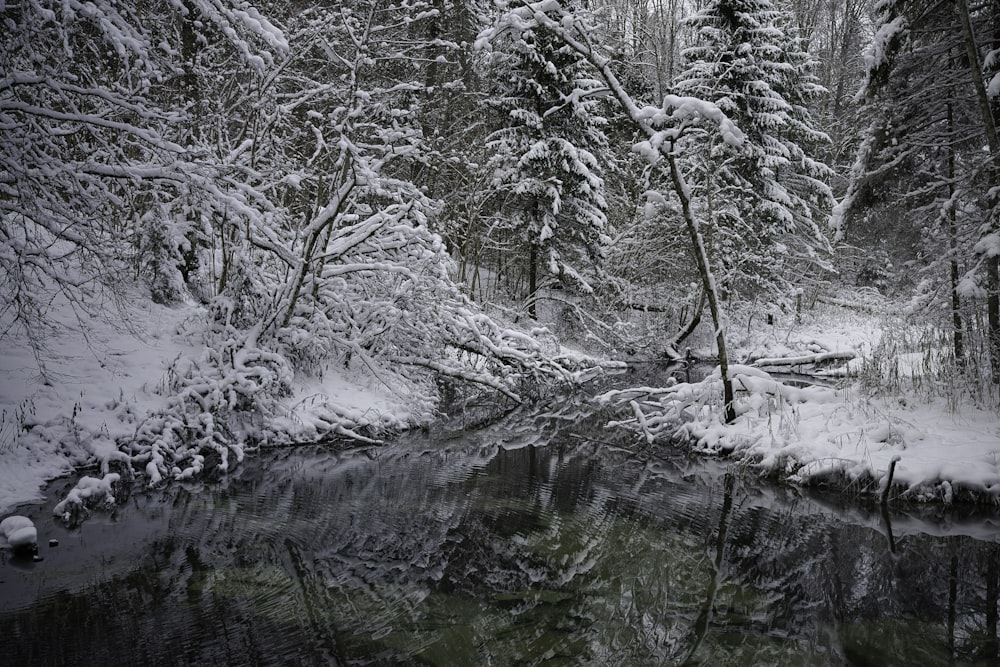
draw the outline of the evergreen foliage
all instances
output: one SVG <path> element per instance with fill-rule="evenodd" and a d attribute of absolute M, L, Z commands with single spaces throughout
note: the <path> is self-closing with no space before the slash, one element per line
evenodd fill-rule
<path fill-rule="evenodd" d="M 502 45 L 505 57 L 495 65 L 499 75 L 497 96 L 493 104 L 500 114 L 502 126 L 489 137 L 488 148 L 494 154 L 489 163 L 506 234 L 520 241 L 522 262 L 527 262 L 529 313 L 534 317 L 538 289 L 549 282 L 536 276 L 539 270 L 562 286 L 592 294 L 594 281 L 603 275 L 602 259 L 607 239 L 603 171 L 598 156 L 607 152 L 606 120 L 599 115 L 598 102 L 594 95 L 599 85 L 589 75 L 579 56 L 544 29 L 536 28 L 506 35 L 511 43 Z"/>
<path fill-rule="evenodd" d="M 864 91 L 867 110 L 875 118 L 855 169 L 851 188 L 841 207 L 846 237 L 857 242 L 878 230 L 895 262 L 917 268 L 906 278 L 917 278 L 916 284 L 897 283 L 915 290 L 914 309 L 936 318 L 951 331 L 955 360 L 963 367 L 970 353 L 987 353 L 989 346 L 976 323 L 983 320 L 978 314 L 989 301 L 989 252 L 977 251 L 991 230 L 994 157 L 981 149 L 987 141 L 973 74 L 966 48 L 960 13 L 954 6 L 913 0 L 885 0 L 877 5 L 879 28 L 866 56 L 867 74 Z M 991 24 L 984 15 L 971 17 L 981 34 L 988 33 Z"/>
<path fill-rule="evenodd" d="M 808 106 L 823 92 L 812 73 L 815 62 L 789 31 L 789 16 L 766 0 L 715 0 L 685 22 L 695 34 L 695 44 L 682 52 L 687 66 L 675 83 L 679 93 L 713 101 L 742 130 L 745 140 L 739 148 L 730 146 L 711 133 L 690 138 L 687 148 L 693 187 L 712 229 L 707 231 L 713 257 L 720 265 L 720 279 L 730 288 L 752 292 L 754 288 L 787 297 L 790 283 L 823 264 L 830 247 L 821 228 L 833 200 L 828 182 L 833 172 L 815 156 L 817 148 L 830 140 L 815 125 Z"/>

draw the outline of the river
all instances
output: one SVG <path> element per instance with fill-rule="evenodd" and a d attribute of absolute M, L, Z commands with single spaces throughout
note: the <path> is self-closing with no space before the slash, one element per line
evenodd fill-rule
<path fill-rule="evenodd" d="M 59 479 L 48 488 L 50 503 L 19 508 L 38 526 L 43 560 L 25 563 L 0 552 L 0 663 L 7 665 L 680 665 L 894 665 L 995 664 L 998 658 L 997 613 L 1000 561 L 996 512 L 968 507 L 890 507 L 888 513 L 863 500 L 778 486 L 716 460 L 691 457 L 679 449 L 636 447 L 628 436 L 607 431 L 585 401 L 567 399 L 520 411 L 484 428 L 408 434 L 387 446 L 355 449 L 308 447 L 260 452 L 221 481 L 136 490 L 112 513 L 96 513 L 78 527 L 66 528 L 51 517 L 51 507 L 73 483 Z"/>

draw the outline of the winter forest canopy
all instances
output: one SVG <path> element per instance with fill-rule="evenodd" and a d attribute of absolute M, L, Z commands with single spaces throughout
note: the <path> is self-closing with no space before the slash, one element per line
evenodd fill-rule
<path fill-rule="evenodd" d="M 484 0 L 235 1 L 0 0 L 0 271 L 3 275 L 0 334 L 29 341 L 42 385 L 59 382 L 47 370 L 59 329 L 109 319 L 126 329 L 137 303 L 198 307 L 182 327 L 199 354 L 177 356 L 156 393 L 162 400 L 144 414 L 124 399 L 107 408 L 128 428 L 103 430 L 114 447 L 94 453 L 104 465 L 125 460 L 152 481 L 198 474 L 212 457 L 224 467 L 248 440 L 282 442 L 338 436 L 366 439 L 403 424 L 366 420 L 328 400 L 291 419 L 282 406 L 302 383 L 338 374 L 364 376 L 411 405 L 414 422 L 427 421 L 449 398 L 476 390 L 519 403 L 609 360 L 658 357 L 683 345 L 705 345 L 720 362 L 723 422 L 737 418 L 729 373 L 728 334 L 813 304 L 877 292 L 935 331 L 947 359 L 939 371 L 964 380 L 949 391 L 995 407 L 1000 375 L 1000 139 L 1000 0 L 704 0 L 488 2 Z M 25 402 L 4 415 L 4 428 L 51 438 Z M 66 406 L 66 421 L 77 426 L 78 409 Z"/>

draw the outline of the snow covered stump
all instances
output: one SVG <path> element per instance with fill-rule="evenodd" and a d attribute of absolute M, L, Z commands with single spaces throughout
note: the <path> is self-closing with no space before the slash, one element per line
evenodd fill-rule
<path fill-rule="evenodd" d="M 39 560 L 37 545 L 37 529 L 29 518 L 19 515 L 14 515 L 4 519 L 0 524 L 0 538 L 6 541 L 6 546 L 11 549 L 15 556 Z"/>

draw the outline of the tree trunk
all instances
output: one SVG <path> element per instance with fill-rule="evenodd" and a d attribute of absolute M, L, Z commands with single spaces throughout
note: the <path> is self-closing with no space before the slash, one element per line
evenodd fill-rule
<path fill-rule="evenodd" d="M 957 614 L 957 594 L 959 569 L 958 564 L 958 551 L 957 538 L 953 536 L 949 538 L 950 563 L 949 574 L 949 588 L 947 620 L 947 632 L 949 652 L 949 661 L 953 660 L 956 656 L 956 649 L 955 633 Z"/>
<path fill-rule="evenodd" d="M 706 292 L 703 287 L 700 294 L 696 305 L 692 312 L 692 314 L 686 325 L 674 336 L 671 342 L 672 346 L 680 345 L 686 338 L 692 334 L 700 322 L 701 318 L 706 302 Z"/>
<path fill-rule="evenodd" d="M 698 223 L 692 211 L 688 188 L 679 169 L 672 151 L 668 156 L 672 181 L 681 202 L 682 212 L 691 241 L 698 269 L 709 305 L 714 327 L 719 356 L 721 378 L 723 383 L 724 416 L 727 424 L 736 420 L 733 390 L 728 371 L 728 356 L 723 324 L 716 285 Z"/>
<path fill-rule="evenodd" d="M 996 549 L 991 549 L 988 556 L 985 577 L 985 619 L 986 625 L 985 629 L 986 639 L 982 656 L 991 662 L 1000 656 L 1000 640 L 998 640 L 998 622 L 1000 618 L 998 614 L 998 598 L 1000 598 L 1000 566 Z"/>
<path fill-rule="evenodd" d="M 288 327 L 293 316 L 306 279 L 309 275 L 311 268 L 315 269 L 314 262 L 324 248 L 319 248 L 321 236 L 340 219 L 340 215 L 348 197 L 356 185 L 356 179 L 351 170 L 351 157 L 346 156 L 341 167 L 339 188 L 333 193 L 333 200 L 317 213 L 304 230 L 303 249 L 291 282 L 286 289 L 285 296 L 279 306 L 284 312 L 279 327 Z M 276 318 L 279 311 L 275 311 L 275 315 L 265 328 L 269 328 Z"/>
<path fill-rule="evenodd" d="M 195 145 L 201 139 L 203 119 L 202 117 L 203 103 L 196 66 L 201 49 L 195 27 L 200 15 L 191 0 L 184 0 L 183 6 L 187 13 L 181 18 L 180 32 L 183 75 L 180 79 L 181 87 L 180 96 L 191 108 L 190 112 L 191 118 L 185 129 L 187 135 L 186 140 Z M 186 285 L 196 277 L 199 269 L 199 251 L 207 245 L 197 216 L 195 216 L 185 237 L 187 242 L 187 248 L 182 254 L 182 263 L 179 269 Z"/>
<path fill-rule="evenodd" d="M 987 263 L 989 291 L 988 305 L 991 343 L 992 377 L 995 384 L 1000 385 L 1000 258 L 994 256 Z M 1000 137 L 998 137 L 997 120 L 1000 116 L 1000 97 L 994 97 L 989 108 L 992 113 L 994 142 L 991 146 L 994 159 L 994 191 L 996 199 L 990 203 L 995 216 L 1000 213 Z M 1000 51 L 1000 0 L 993 0 L 993 49 Z M 994 218 L 992 229 L 995 234 L 1000 235 L 1000 221 Z M 1000 71 L 1000 66 L 994 59 L 993 73 Z"/>
<path fill-rule="evenodd" d="M 947 171 L 949 203 L 946 214 L 949 239 L 950 263 L 950 280 L 952 308 L 953 338 L 953 347 L 956 363 L 960 369 L 965 366 L 963 342 L 963 326 L 960 308 L 961 303 L 958 291 L 959 276 L 957 238 L 955 190 L 954 182 L 955 174 L 955 153 L 953 145 L 949 143 L 948 148 Z M 953 109 L 950 101 L 947 105 L 947 119 L 949 135 L 954 134 L 953 119 Z"/>
<path fill-rule="evenodd" d="M 990 347 L 992 379 L 993 383 L 1000 385 L 1000 263 L 999 258 L 995 255 L 988 258 L 986 263 L 988 296 L 987 302 L 989 349 Z"/>
<path fill-rule="evenodd" d="M 528 314 L 531 319 L 537 319 L 536 303 L 537 291 L 537 246 L 532 242 L 530 246 L 528 262 Z"/>
<path fill-rule="evenodd" d="M 955 0 L 962 28 L 967 56 L 981 114 L 985 129 L 987 142 L 992 160 L 991 184 L 994 193 L 1000 190 L 1000 139 L 987 92 L 984 83 L 981 63 L 968 7 L 966 0 Z M 988 331 L 987 338 L 989 343 L 992 381 L 996 384 L 1000 384 L 1000 280 L 998 259 L 995 255 L 987 257 L 986 265 L 987 277 L 987 299 Z M 989 227 L 991 233 L 1000 235 L 1000 226 L 995 219 Z M 997 201 L 991 201 L 991 208 L 995 208 Z"/>

